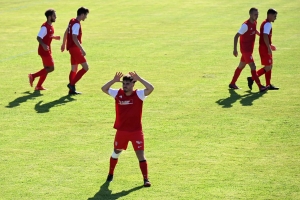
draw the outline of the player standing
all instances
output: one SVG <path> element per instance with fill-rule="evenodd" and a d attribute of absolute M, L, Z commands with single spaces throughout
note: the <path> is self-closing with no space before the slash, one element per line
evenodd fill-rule
<path fill-rule="evenodd" d="M 82 77 L 88 70 L 89 68 L 87 61 L 85 57 L 86 53 L 83 48 L 81 44 L 82 42 L 81 37 L 82 39 L 82 30 L 81 26 L 80 21 L 84 21 L 86 19 L 89 12 L 89 9 L 88 9 L 84 7 L 80 7 L 77 11 L 77 17 L 70 20 L 67 28 L 64 34 L 63 42 L 61 48 L 62 53 L 65 49 L 65 47 L 66 47 L 70 54 L 71 66 L 71 70 L 69 76 L 69 83 L 67 86 L 69 89 L 69 94 L 79 94 L 81 93 L 76 91 L 75 85 Z M 82 68 L 82 69 L 77 72 L 78 68 L 78 64 L 81 64 Z"/>
<path fill-rule="evenodd" d="M 130 72 L 129 75 L 123 76 L 122 72 L 117 72 L 112 80 L 108 82 L 101 88 L 103 92 L 111 96 L 115 99 L 116 119 L 115 118 L 114 128 L 117 129 L 114 141 L 114 150 L 111 156 L 110 161 L 109 173 L 107 179 L 108 182 L 112 181 L 113 179 L 114 170 L 121 152 L 127 149 L 128 143 L 130 140 L 132 144 L 137 157 L 139 161 L 139 165 L 143 176 L 144 182 L 144 187 L 150 187 L 151 184 L 148 178 L 148 168 L 146 159 L 144 153 L 144 135 L 142 129 L 142 112 L 143 102 L 148 95 L 150 95 L 154 88 L 151 84 L 142 78 L 135 72 Z M 123 77 L 123 89 L 114 89 L 110 88 L 113 84 L 120 81 L 121 77 Z M 145 89 L 132 90 L 136 81 L 140 81 L 145 87 Z"/>
<path fill-rule="evenodd" d="M 264 86 L 262 86 L 256 72 L 256 66 L 252 55 L 254 47 L 256 34 L 260 35 L 256 29 L 257 22 L 256 21 L 258 17 L 258 9 L 256 8 L 251 8 L 249 11 L 250 18 L 242 24 L 241 28 L 240 29 L 236 34 L 234 38 L 234 49 L 233 54 L 236 58 L 238 56 L 237 45 L 238 39 L 240 36 L 240 50 L 242 54 L 240 61 L 240 62 L 234 73 L 234 75 L 230 84 L 229 83 L 229 88 L 235 89 L 239 89 L 239 87 L 235 84 L 241 72 L 247 64 L 250 66 L 253 79 L 254 79 L 258 86 L 260 91 L 265 91 L 268 89 Z M 251 86 L 250 90 L 251 88 L 252 90 L 252 84 Z"/>
<path fill-rule="evenodd" d="M 278 90 L 279 88 L 271 84 L 271 75 L 273 63 L 272 52 L 276 50 L 276 48 L 272 43 L 272 26 L 271 22 L 275 22 L 277 15 L 277 11 L 274 9 L 270 8 L 267 12 L 267 19 L 265 19 L 262 23 L 260 27 L 260 33 L 259 48 L 259 52 L 261 60 L 261 64 L 265 66 L 257 71 L 258 76 L 265 74 L 266 84 L 269 90 Z M 253 80 L 252 79 L 248 77 L 248 85 L 252 85 L 253 84 Z"/>
<path fill-rule="evenodd" d="M 45 15 L 47 19 L 47 21 L 43 23 L 37 37 L 37 41 L 39 42 L 38 51 L 38 53 L 42 59 L 43 64 L 44 68 L 37 72 L 33 74 L 28 74 L 29 80 L 30 85 L 32 88 L 34 80 L 36 77 L 40 77 L 38 82 L 35 88 L 35 90 L 43 90 L 47 89 L 42 86 L 46 78 L 48 73 L 54 71 L 54 62 L 52 56 L 51 45 L 52 39 L 59 40 L 60 40 L 60 36 L 54 36 L 54 28 L 51 24 L 56 21 L 56 11 L 52 9 L 48 9 L 45 13 Z"/>

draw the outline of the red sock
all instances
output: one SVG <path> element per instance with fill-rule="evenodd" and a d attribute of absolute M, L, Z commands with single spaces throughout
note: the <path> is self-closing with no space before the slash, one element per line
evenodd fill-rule
<path fill-rule="evenodd" d="M 234 73 L 234 75 L 230 84 L 235 84 L 240 75 L 240 74 L 242 70 L 243 69 L 241 69 L 237 67 Z"/>
<path fill-rule="evenodd" d="M 258 78 L 259 77 L 267 72 L 264 70 L 266 69 L 262 68 L 258 70 L 257 73 Z"/>
<path fill-rule="evenodd" d="M 110 157 L 110 161 L 109 174 L 113 175 L 114 174 L 114 170 L 116 165 L 118 161 L 118 159 L 113 159 L 115 158 Z"/>
<path fill-rule="evenodd" d="M 251 70 L 252 78 L 254 80 L 260 89 L 262 87 L 261 83 L 256 72 L 256 70 Z"/>
<path fill-rule="evenodd" d="M 145 159 L 144 161 L 140 161 L 139 163 L 142 174 L 144 179 L 148 179 L 148 169 L 147 162 Z"/>
<path fill-rule="evenodd" d="M 41 70 L 33 74 L 32 73 L 33 78 L 39 77 L 40 76 L 48 74 L 47 73 L 47 72 L 45 68 Z"/>
<path fill-rule="evenodd" d="M 272 83 L 270 83 L 271 79 L 271 70 L 270 70 L 266 72 L 265 75 L 266 82 L 266 86 L 268 86 Z"/>
<path fill-rule="evenodd" d="M 69 82 L 70 84 L 75 77 L 76 75 L 76 72 L 71 70 L 69 76 Z"/>
<path fill-rule="evenodd" d="M 37 84 L 37 87 L 43 86 L 42 85 L 45 80 L 47 76 L 47 74 L 45 75 L 41 75 Z"/>
<path fill-rule="evenodd" d="M 71 85 L 75 85 L 82 77 L 87 71 L 86 70 L 82 68 L 79 72 L 78 70 L 78 72 L 74 78 L 70 83 Z"/>

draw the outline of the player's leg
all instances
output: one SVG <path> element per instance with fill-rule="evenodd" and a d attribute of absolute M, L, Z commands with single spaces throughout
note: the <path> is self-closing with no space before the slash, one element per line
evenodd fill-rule
<path fill-rule="evenodd" d="M 240 89 L 236 84 L 237 79 L 239 78 L 240 74 L 246 65 L 246 62 L 245 64 L 243 56 L 242 54 L 240 62 L 238 66 L 235 71 L 231 81 L 229 85 L 229 88 L 236 89 Z"/>
<path fill-rule="evenodd" d="M 110 158 L 109 172 L 107 177 L 107 181 L 110 182 L 113 180 L 114 171 L 116 166 L 118 162 L 118 159 L 122 151 L 127 149 L 128 143 L 129 141 L 127 132 L 121 131 L 117 131 L 115 136 L 114 143 L 114 150 Z"/>
<path fill-rule="evenodd" d="M 139 132 L 134 132 L 134 134 L 132 134 L 130 140 L 132 144 L 139 162 L 140 169 L 143 176 L 144 183 L 144 187 L 150 187 L 151 185 L 151 184 L 148 177 L 148 165 L 144 152 L 144 135 L 142 131 L 137 131 Z"/>
<path fill-rule="evenodd" d="M 266 72 L 265 75 L 266 82 L 266 86 L 267 86 L 269 90 L 277 90 L 280 88 L 275 86 L 276 85 L 271 84 L 272 67 L 272 65 L 267 65 L 269 66 L 265 66 L 264 68 Z"/>
<path fill-rule="evenodd" d="M 82 68 L 82 69 L 78 71 L 76 75 L 72 81 L 69 83 L 72 85 L 76 85 L 76 84 L 89 69 L 88 63 L 86 62 L 82 63 L 81 62 Z"/>
<path fill-rule="evenodd" d="M 69 83 L 71 83 L 71 81 L 75 78 L 78 68 L 78 64 L 73 64 L 75 65 L 71 65 L 71 68 L 69 76 Z"/>
<path fill-rule="evenodd" d="M 260 92 L 266 91 L 268 88 L 264 86 L 262 86 L 256 71 L 256 64 L 255 66 L 254 60 L 252 60 L 253 62 L 248 63 L 249 67 L 250 65 L 251 73 L 252 77 L 248 77 L 247 79 L 249 88 L 252 90 L 253 80 L 255 81 L 259 88 Z"/>

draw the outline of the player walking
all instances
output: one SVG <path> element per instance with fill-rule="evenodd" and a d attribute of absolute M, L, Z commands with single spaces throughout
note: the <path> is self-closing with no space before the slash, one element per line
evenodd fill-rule
<path fill-rule="evenodd" d="M 276 47 L 272 44 L 272 26 L 271 22 L 275 21 L 277 16 L 277 12 L 276 10 L 271 8 L 267 12 L 267 19 L 265 19 L 262 23 L 260 27 L 260 33 L 259 48 L 259 52 L 261 60 L 261 64 L 265 66 L 257 71 L 258 76 L 265 74 L 266 84 L 269 90 L 278 90 L 279 88 L 271 84 L 271 75 L 273 63 L 272 51 L 276 51 Z M 248 84 L 249 86 L 253 84 L 253 80 L 252 79 L 248 77 Z"/>
<path fill-rule="evenodd" d="M 261 85 L 261 83 L 257 75 L 256 70 L 256 66 L 252 55 L 254 47 L 256 34 L 260 35 L 256 29 L 257 22 L 256 21 L 258 17 L 258 9 L 256 8 L 251 8 L 249 11 L 250 18 L 242 24 L 241 28 L 240 29 L 236 34 L 234 38 L 234 49 L 233 54 L 236 58 L 238 56 L 237 45 L 238 39 L 240 36 L 240 50 L 242 54 L 240 61 L 240 62 L 234 73 L 234 75 L 230 84 L 229 83 L 229 88 L 236 89 L 240 89 L 236 84 L 236 82 L 242 70 L 245 68 L 246 64 L 250 65 L 252 77 L 255 81 L 259 88 L 260 92 L 266 91 L 267 87 Z M 251 86 L 250 90 L 251 88 L 252 90 L 252 84 Z"/>
<path fill-rule="evenodd" d="M 71 70 L 69 76 L 69 83 L 67 86 L 69 89 L 69 94 L 79 94 L 81 93 L 76 91 L 75 85 L 82 77 L 88 70 L 89 68 L 87 61 L 85 57 L 86 53 L 81 44 L 82 42 L 81 37 L 82 39 L 82 30 L 81 26 L 80 21 L 84 21 L 86 19 L 89 12 L 89 9 L 88 9 L 84 7 L 80 7 L 77 11 L 77 17 L 70 20 L 67 28 L 64 34 L 63 42 L 61 48 L 62 53 L 65 49 L 66 47 L 68 51 L 69 51 L 71 59 Z M 82 68 L 82 69 L 78 71 L 78 64 L 81 64 Z"/>
<path fill-rule="evenodd" d="M 44 68 L 37 72 L 32 74 L 28 74 L 30 86 L 32 87 L 34 82 L 35 78 L 40 77 L 38 82 L 35 88 L 35 90 L 43 90 L 47 89 L 42 86 L 46 78 L 48 73 L 54 71 L 54 62 L 52 56 L 51 45 L 52 39 L 59 40 L 60 40 L 60 36 L 54 36 L 54 28 L 51 24 L 56 21 L 56 15 L 55 10 L 51 9 L 48 9 L 45 13 L 45 15 L 47 19 L 47 21 L 43 23 L 37 37 L 37 41 L 39 42 L 38 50 L 38 54 L 39 54 L 42 60 Z"/>
<path fill-rule="evenodd" d="M 148 168 L 146 159 L 144 153 L 144 135 L 142 129 L 142 112 L 143 102 L 148 95 L 150 95 L 154 88 L 151 84 L 142 78 L 135 72 L 130 72 L 129 75 L 123 76 L 122 72 L 117 72 L 112 80 L 108 82 L 102 87 L 102 91 L 107 94 L 111 96 L 115 99 L 116 119 L 115 118 L 114 128 L 117 129 L 114 141 L 114 150 L 111 156 L 110 161 L 109 173 L 107 179 L 109 182 L 113 180 L 113 176 L 115 167 L 118 161 L 118 157 L 119 157 L 122 151 L 127 149 L 128 142 L 131 141 L 132 144 L 137 157 L 139 161 L 139 165 L 143 176 L 144 182 L 144 187 L 150 187 L 151 184 L 148 178 Z M 120 81 L 121 77 L 123 77 L 123 89 L 114 89 L 110 88 L 113 84 Z M 141 89 L 133 90 L 134 85 L 136 81 L 140 81 L 145 87 L 145 89 Z"/>

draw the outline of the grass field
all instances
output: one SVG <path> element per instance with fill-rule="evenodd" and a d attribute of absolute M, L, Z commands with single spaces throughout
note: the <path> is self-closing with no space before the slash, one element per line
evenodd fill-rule
<path fill-rule="evenodd" d="M 0 199 L 91 199 L 128 199 L 132 200 L 157 199 L 300 199 L 300 105 L 299 101 L 300 71 L 299 65 L 300 51 L 300 25 L 299 20 L 300 0 L 246 1 L 172 0 L 158 1 L 119 0 L 113 1 L 38 1 L 0 0 L 1 47 L 0 52 L 0 114 Z M 144 103 L 143 122 L 146 141 L 146 154 L 152 188 L 142 188 L 142 178 L 138 163 L 131 145 L 120 157 L 116 168 L 114 181 L 109 185 L 105 182 L 108 170 L 109 158 L 112 152 L 115 131 L 112 127 L 114 120 L 114 100 L 101 92 L 101 86 L 112 78 L 116 71 L 128 72 L 134 70 L 154 85 L 155 90 Z M 281 89 L 259 94 L 256 85 L 251 93 L 247 88 L 246 78 L 250 73 L 249 67 L 245 68 L 237 83 L 243 89 L 238 91 L 228 90 L 228 85 L 239 60 L 232 55 L 234 37 L 242 22 L 248 18 L 248 10 L 254 6 L 259 9 L 258 26 L 265 19 L 267 8 L 274 7 L 279 13 L 273 26 L 273 42 L 276 46 L 272 82 Z M 70 68 L 68 52 L 60 53 L 61 40 L 52 42 L 55 71 L 49 75 L 44 85 L 48 90 L 37 93 L 29 86 L 27 74 L 35 72 L 43 67 L 37 52 L 36 36 L 41 25 L 45 20 L 44 11 L 50 7 L 56 10 L 57 20 L 54 24 L 56 35 L 62 36 L 70 18 L 75 17 L 77 9 L 83 5 L 91 9 L 87 20 L 82 22 L 83 34 L 83 46 L 87 53 L 90 70 L 76 86 L 84 94 L 76 96 L 67 96 L 68 75 Z M 261 68 L 257 40 L 254 55 L 257 67 Z M 138 82 L 135 87 L 142 88 Z M 113 85 L 116 89 L 122 85 Z M 265 77 L 260 80 L 265 84 Z"/>

